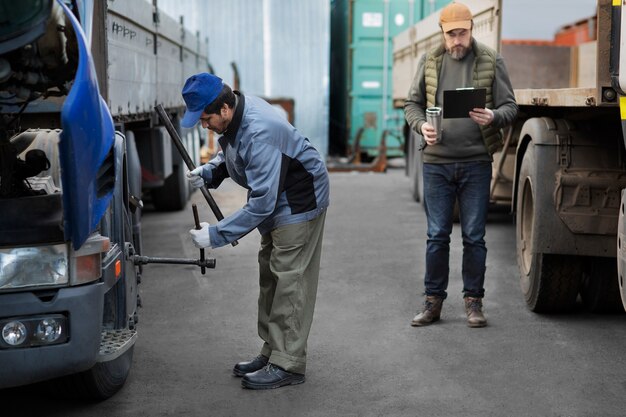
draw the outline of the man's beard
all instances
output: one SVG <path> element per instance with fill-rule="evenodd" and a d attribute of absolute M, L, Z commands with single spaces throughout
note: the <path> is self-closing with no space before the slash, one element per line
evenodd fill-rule
<path fill-rule="evenodd" d="M 447 51 L 451 57 L 452 58 L 456 60 L 461 60 L 467 55 L 468 49 L 468 48 L 461 46 L 457 46 L 449 49 Z"/>

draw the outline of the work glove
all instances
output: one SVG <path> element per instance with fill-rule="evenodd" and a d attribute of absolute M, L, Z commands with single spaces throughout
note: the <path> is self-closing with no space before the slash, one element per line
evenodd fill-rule
<path fill-rule="evenodd" d="M 209 223 L 205 222 L 200 222 L 200 229 L 192 229 L 188 232 L 191 234 L 194 245 L 198 248 L 205 248 L 211 246 L 211 242 L 209 232 Z"/>
<path fill-rule="evenodd" d="M 187 172 L 187 177 L 191 185 L 195 188 L 200 188 L 205 185 L 205 181 L 203 177 L 201 175 L 203 168 L 201 165 L 193 170 Z"/>

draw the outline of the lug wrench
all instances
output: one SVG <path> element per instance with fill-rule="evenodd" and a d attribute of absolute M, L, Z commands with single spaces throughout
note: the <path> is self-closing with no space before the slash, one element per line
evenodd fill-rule
<path fill-rule="evenodd" d="M 190 171 L 196 168 L 195 164 L 190 157 L 183 144 L 169 117 L 160 103 L 153 109 L 155 109 L 165 126 L 181 156 Z M 200 190 L 210 207 L 213 213 L 218 221 L 222 220 L 224 217 L 221 211 L 205 186 L 201 186 Z M 233 241 L 231 246 L 236 246 L 239 241 Z"/>
<path fill-rule="evenodd" d="M 197 207 L 195 203 L 192 206 L 193 213 L 196 231 L 201 229 Z M 202 247 L 200 250 L 200 262 L 203 263 L 205 259 L 205 251 Z M 201 265 L 201 273 L 204 275 L 206 271 L 205 267 Z"/>
<path fill-rule="evenodd" d="M 192 265 L 196 265 L 202 268 L 215 268 L 216 260 L 212 258 L 201 260 L 197 259 L 177 258 L 152 257 L 137 255 L 133 255 L 132 260 L 135 265 L 144 265 L 152 263 L 163 264 L 171 264 Z"/>

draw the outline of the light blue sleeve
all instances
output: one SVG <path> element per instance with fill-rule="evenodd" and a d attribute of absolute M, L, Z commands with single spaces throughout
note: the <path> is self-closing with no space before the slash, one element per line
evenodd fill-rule
<path fill-rule="evenodd" d="M 249 190 L 249 197 L 247 203 L 233 214 L 223 219 L 215 225 L 210 226 L 209 231 L 212 247 L 219 247 L 230 243 L 242 237 L 254 229 L 274 212 L 277 203 L 280 181 L 282 158 L 282 153 L 278 148 L 262 138 L 267 133 L 261 132 L 251 143 L 243 156 L 244 161 L 246 161 L 245 172 Z"/>

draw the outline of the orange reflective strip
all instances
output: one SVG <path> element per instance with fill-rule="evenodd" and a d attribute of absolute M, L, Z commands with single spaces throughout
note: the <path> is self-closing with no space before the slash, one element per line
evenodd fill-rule
<path fill-rule="evenodd" d="M 117 260 L 115 264 L 115 275 L 116 279 L 118 279 L 121 273 L 121 261 L 119 260 Z"/>

